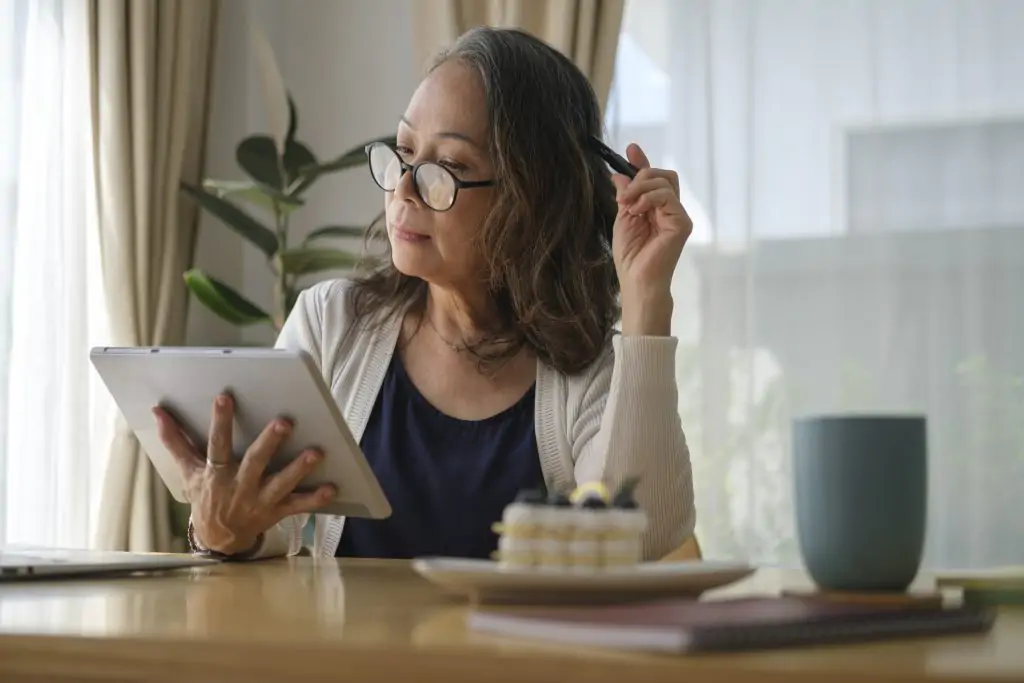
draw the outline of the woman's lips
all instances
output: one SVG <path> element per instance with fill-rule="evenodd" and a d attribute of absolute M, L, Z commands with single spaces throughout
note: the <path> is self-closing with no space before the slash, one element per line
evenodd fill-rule
<path fill-rule="evenodd" d="M 421 243 L 430 239 L 429 236 L 418 233 L 403 227 L 395 226 L 393 229 L 393 234 L 395 238 L 408 242 L 415 243 Z"/>

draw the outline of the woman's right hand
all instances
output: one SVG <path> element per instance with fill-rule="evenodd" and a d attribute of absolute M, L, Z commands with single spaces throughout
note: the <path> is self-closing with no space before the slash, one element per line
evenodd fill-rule
<path fill-rule="evenodd" d="M 240 464 L 231 460 L 234 405 L 230 395 L 220 395 L 214 403 L 213 414 L 206 453 L 202 455 L 170 414 L 162 408 L 153 408 L 160 439 L 176 459 L 186 487 L 186 495 L 192 506 L 192 522 L 197 540 L 204 548 L 226 554 L 235 554 L 253 549 L 260 535 L 288 516 L 311 512 L 329 502 L 336 494 L 334 486 L 326 485 L 311 493 L 298 493 L 293 490 L 316 466 L 324 456 L 315 449 L 307 450 L 279 472 L 264 479 L 264 472 L 271 458 L 290 433 L 292 425 L 284 419 L 271 422 L 248 448 Z"/>

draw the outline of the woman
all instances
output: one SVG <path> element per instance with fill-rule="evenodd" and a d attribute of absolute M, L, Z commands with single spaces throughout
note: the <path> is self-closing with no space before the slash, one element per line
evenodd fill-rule
<path fill-rule="evenodd" d="M 676 174 L 651 167 L 636 144 L 627 149 L 628 160 L 641 169 L 634 179 L 610 173 L 593 147 L 602 130 L 599 106 L 587 79 L 567 58 L 524 32 L 479 28 L 468 33 L 439 60 L 415 92 L 398 126 L 397 145 L 368 147 L 371 176 L 384 191 L 389 257 L 382 268 L 360 279 L 323 282 L 303 292 L 280 335 L 278 347 L 305 349 L 316 361 L 394 508 L 389 520 L 318 517 L 313 551 L 316 556 L 413 557 L 421 554 L 487 557 L 497 544 L 491 526 L 520 490 L 544 482 L 549 489 L 570 489 L 578 483 L 602 479 L 611 488 L 632 475 L 641 479 L 635 496 L 651 518 L 642 546 L 645 559 L 659 558 L 683 544 L 693 532 L 694 514 L 690 459 L 678 416 L 670 280 L 692 225 L 680 203 Z M 162 439 L 176 455 L 192 496 L 192 547 L 238 558 L 264 557 L 297 552 L 309 513 L 332 498 L 332 490 L 298 494 L 292 490 L 321 457 L 312 451 L 280 473 L 263 478 L 263 468 L 291 427 L 285 422 L 270 424 L 237 467 L 229 462 L 232 404 L 228 396 L 217 398 L 207 454 L 196 452 L 166 414 L 156 410 Z"/>

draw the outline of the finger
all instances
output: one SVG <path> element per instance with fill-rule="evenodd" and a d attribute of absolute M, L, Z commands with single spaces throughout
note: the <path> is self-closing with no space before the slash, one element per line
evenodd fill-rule
<path fill-rule="evenodd" d="M 670 185 L 674 190 L 678 197 L 680 193 L 680 186 L 678 173 L 672 170 L 650 167 L 640 171 L 637 175 L 637 179 L 658 178 L 663 178 L 668 181 Z"/>
<path fill-rule="evenodd" d="M 264 473 L 269 462 L 292 430 L 292 425 L 288 420 L 279 419 L 269 423 L 247 450 L 238 471 L 238 480 L 244 486 L 254 491 L 258 489 Z"/>
<path fill-rule="evenodd" d="M 156 419 L 158 437 L 171 454 L 187 478 L 204 466 L 203 460 L 174 419 L 164 408 L 156 407 L 151 410 Z"/>
<path fill-rule="evenodd" d="M 623 174 L 611 174 L 612 181 L 616 189 L 617 195 L 627 188 L 631 184 L 631 179 Z"/>
<path fill-rule="evenodd" d="M 640 169 L 649 168 L 651 165 L 649 159 L 637 143 L 631 143 L 627 148 L 626 152 L 627 158 L 633 165 Z"/>
<path fill-rule="evenodd" d="M 643 194 L 638 200 L 628 207 L 628 212 L 635 215 L 639 215 L 650 211 L 654 209 L 660 209 L 665 213 L 671 215 L 685 215 L 684 209 L 670 188 L 660 188 Z"/>
<path fill-rule="evenodd" d="M 649 177 L 641 179 L 639 176 L 629 186 L 621 190 L 616 197 L 616 201 L 620 204 L 628 204 L 634 202 L 641 196 L 646 193 L 660 189 L 673 189 L 667 179 L 662 177 Z"/>
<path fill-rule="evenodd" d="M 338 494 L 333 485 L 325 485 L 318 488 L 315 492 L 307 493 L 293 493 L 287 496 L 277 507 L 277 513 L 281 519 L 298 514 L 315 512 L 319 508 L 328 503 Z"/>
<path fill-rule="evenodd" d="M 292 493 L 304 478 L 313 471 L 323 458 L 323 454 L 313 448 L 304 452 L 279 472 L 268 478 L 264 485 L 260 495 L 261 499 L 265 504 L 274 505 L 279 503 Z"/>
<path fill-rule="evenodd" d="M 217 397 L 214 403 L 207 447 L 207 464 L 229 464 L 231 460 L 232 442 L 233 400 L 230 395 L 222 394 Z"/>

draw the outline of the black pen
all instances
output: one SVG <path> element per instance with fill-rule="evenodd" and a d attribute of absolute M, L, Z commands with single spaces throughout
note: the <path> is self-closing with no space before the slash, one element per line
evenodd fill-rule
<path fill-rule="evenodd" d="M 622 156 L 617 153 L 596 137 L 591 136 L 590 140 L 595 152 L 616 172 L 626 176 L 633 180 L 640 170 Z"/>

